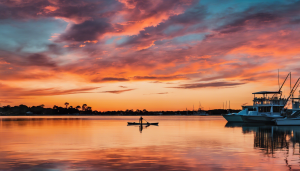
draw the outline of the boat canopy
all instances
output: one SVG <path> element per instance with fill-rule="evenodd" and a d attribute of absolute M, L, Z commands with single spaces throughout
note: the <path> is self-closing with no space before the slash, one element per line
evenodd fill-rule
<path fill-rule="evenodd" d="M 281 91 L 261 91 L 259 92 L 255 92 L 251 94 L 281 94 Z"/>

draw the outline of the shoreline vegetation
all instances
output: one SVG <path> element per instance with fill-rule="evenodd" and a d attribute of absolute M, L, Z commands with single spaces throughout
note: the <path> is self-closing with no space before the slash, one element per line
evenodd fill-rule
<path fill-rule="evenodd" d="M 163 115 L 197 115 L 197 111 L 188 110 L 166 111 L 148 111 L 145 109 L 141 110 L 137 109 L 135 110 L 131 109 L 114 111 L 102 111 L 92 110 L 92 107 L 88 106 L 85 103 L 81 106 L 75 106 L 77 107 L 69 106 L 69 102 L 65 102 L 65 107 L 55 105 L 51 108 L 44 108 L 44 105 L 34 106 L 29 107 L 23 104 L 16 106 L 11 107 L 10 105 L 0 107 L 0 116 L 127 116 L 146 115 L 150 116 Z M 236 113 L 241 110 L 229 109 L 213 109 L 211 110 L 200 110 L 205 112 L 210 115 L 221 115 L 230 112 Z"/>

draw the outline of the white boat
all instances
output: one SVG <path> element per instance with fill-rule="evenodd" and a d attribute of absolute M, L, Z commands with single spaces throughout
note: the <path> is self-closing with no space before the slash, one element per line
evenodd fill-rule
<path fill-rule="evenodd" d="M 286 116 L 285 118 L 280 119 L 276 119 L 275 121 L 276 125 L 300 125 L 300 106 L 299 108 L 300 100 L 300 95 L 299 97 L 299 98 L 292 98 L 293 102 L 292 103 L 292 109 L 289 110 L 291 114 Z M 300 92 L 298 93 L 300 94 Z"/>
<path fill-rule="evenodd" d="M 241 111 L 237 113 L 233 113 L 225 114 L 222 116 L 229 122 L 243 122 L 242 116 L 248 115 L 250 111 L 251 113 L 253 110 L 253 106 L 242 106 L 242 110 Z"/>
<path fill-rule="evenodd" d="M 200 109 L 201 110 L 196 111 L 198 112 L 193 112 L 193 115 L 206 116 L 208 116 L 208 114 L 204 111 Z"/>
<path fill-rule="evenodd" d="M 283 110 L 287 100 L 286 98 L 277 97 L 277 96 L 281 96 L 281 91 L 261 91 L 259 92 L 251 93 L 254 94 L 253 105 L 254 108 L 256 109 L 255 112 L 250 113 L 247 115 L 242 116 L 243 122 L 265 122 L 263 123 L 269 122 L 273 122 L 275 118 L 276 119 L 283 118 Z M 264 97 L 254 97 L 257 95 L 261 95 Z"/>
<path fill-rule="evenodd" d="M 202 109 L 200 102 L 199 103 L 199 107 L 197 112 L 196 113 L 193 109 L 193 115 L 206 116 L 210 115 L 203 110 Z"/>

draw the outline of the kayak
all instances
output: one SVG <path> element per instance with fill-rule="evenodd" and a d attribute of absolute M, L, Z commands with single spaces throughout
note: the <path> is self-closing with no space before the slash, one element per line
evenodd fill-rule
<path fill-rule="evenodd" d="M 157 123 L 142 123 L 142 125 L 158 125 L 158 121 Z M 132 122 L 128 122 L 128 125 L 140 125 L 140 123 Z"/>

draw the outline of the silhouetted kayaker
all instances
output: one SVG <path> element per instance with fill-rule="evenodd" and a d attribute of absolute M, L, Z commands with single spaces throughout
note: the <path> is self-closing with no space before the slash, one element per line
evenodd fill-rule
<path fill-rule="evenodd" d="M 139 120 L 139 123 L 142 124 L 143 119 L 142 115 Z"/>

